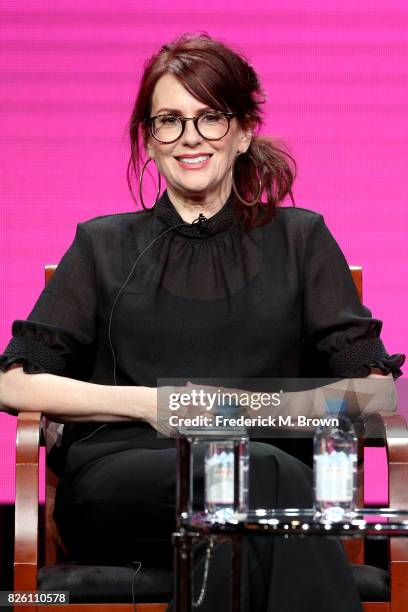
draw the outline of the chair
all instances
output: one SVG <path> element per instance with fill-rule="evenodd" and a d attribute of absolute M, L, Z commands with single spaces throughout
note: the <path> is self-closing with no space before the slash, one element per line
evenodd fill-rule
<path fill-rule="evenodd" d="M 39 468 L 39 450 L 41 445 L 45 446 L 50 421 L 39 412 L 20 412 L 17 418 L 16 461 L 15 536 L 14 565 L 14 591 L 70 591 L 70 600 L 69 609 L 76 612 L 165 612 L 168 607 L 168 602 L 172 584 L 172 571 L 153 568 L 143 568 L 135 575 L 136 568 L 132 566 L 113 567 L 103 566 L 86 566 L 64 562 L 64 548 L 52 516 L 58 478 L 47 462 L 46 472 L 45 525 L 43 531 L 44 566 L 39 568 L 39 501 L 38 490 Z M 45 266 L 45 283 L 50 280 L 57 266 Z M 61 606 L 47 605 L 44 609 L 50 612 L 61 610 Z M 132 602 L 131 587 L 133 579 L 135 606 Z M 33 606 L 30 612 L 44 607 Z"/>
<path fill-rule="evenodd" d="M 146 600 L 135 606 L 122 598 L 129 592 L 129 581 L 133 578 L 134 567 L 91 567 L 64 563 L 64 557 L 57 531 L 52 516 L 57 477 L 48 464 L 46 468 L 45 541 L 45 560 L 43 568 L 38 567 L 38 537 L 39 529 L 38 496 L 39 446 L 45 443 L 49 421 L 39 413 L 29 412 L 20 412 L 17 418 L 16 467 L 15 536 L 14 590 L 34 591 L 39 590 L 70 590 L 72 603 L 68 607 L 74 612 L 154 612 L 166 612 L 167 603 L 147 603 L 154 597 L 159 601 L 167 602 L 173 573 L 165 570 L 144 569 L 135 586 L 135 601 Z M 362 596 L 368 592 L 370 597 L 363 605 L 365 612 L 405 612 L 408 608 L 408 538 L 389 540 L 388 550 L 387 571 L 364 565 L 364 540 L 344 542 Z M 378 417 L 370 426 L 375 428 L 377 438 L 387 449 L 389 477 L 389 505 L 394 508 L 408 508 L 408 487 L 401 486 L 408 483 L 408 433 L 404 417 L 394 415 Z M 362 267 L 352 267 L 351 271 L 360 299 L 362 294 Z M 45 272 L 47 283 L 57 266 L 47 266 Z M 360 455 L 362 459 L 364 444 L 372 443 L 372 434 L 361 442 Z M 47 612 L 60 612 L 60 606 L 46 605 Z M 363 474 L 361 470 L 359 481 L 360 500 L 362 500 Z M 89 603 L 91 595 L 99 594 L 96 603 Z M 103 597 L 117 597 L 109 603 L 103 603 Z M 88 596 L 81 602 L 81 593 Z M 32 610 L 43 608 L 32 606 Z"/>

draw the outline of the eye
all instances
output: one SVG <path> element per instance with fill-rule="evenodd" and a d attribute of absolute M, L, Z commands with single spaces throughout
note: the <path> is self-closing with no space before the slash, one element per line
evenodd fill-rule
<path fill-rule="evenodd" d="M 200 120 L 203 122 L 213 124 L 220 122 L 223 118 L 223 116 L 221 113 L 211 112 L 207 112 L 202 115 L 201 116 Z"/>
<path fill-rule="evenodd" d="M 179 120 L 178 116 L 172 115 L 163 115 L 163 116 L 156 118 L 159 123 L 159 125 L 164 125 L 171 126 L 176 124 Z"/>

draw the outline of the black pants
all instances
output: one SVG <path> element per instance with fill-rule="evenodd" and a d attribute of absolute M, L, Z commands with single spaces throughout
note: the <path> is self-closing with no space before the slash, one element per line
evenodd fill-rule
<path fill-rule="evenodd" d="M 146 566 L 171 568 L 173 561 L 171 534 L 175 528 L 176 453 L 174 440 L 160 439 L 153 430 L 131 426 L 109 426 L 90 437 L 72 444 L 68 452 L 66 470 L 58 486 L 54 516 L 64 542 L 73 560 L 82 563 L 111 565 L 139 561 Z M 303 539 L 259 536 L 243 537 L 243 556 L 242 587 L 245 612 L 356 612 L 362 609 L 358 593 L 341 543 L 336 540 L 308 537 Z M 271 445 L 261 442 L 250 442 L 250 507 L 276 508 L 283 507 L 310 507 L 312 503 L 312 472 L 305 464 Z M 206 596 L 199 610 L 205 612 L 228 611 L 230 604 L 230 544 L 224 542 L 216 545 L 210 567 Z M 201 589 L 206 547 L 198 544 L 195 550 L 193 580 L 195 598 Z M 201 464 L 196 462 L 194 473 L 195 501 L 198 508 L 202 504 L 203 472 Z"/>

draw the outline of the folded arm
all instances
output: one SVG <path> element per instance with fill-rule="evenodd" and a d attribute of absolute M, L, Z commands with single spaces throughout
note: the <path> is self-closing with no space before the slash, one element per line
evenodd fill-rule
<path fill-rule="evenodd" d="M 49 416 L 51 420 L 62 423 L 69 422 L 96 421 L 110 422 L 117 421 L 127 421 L 137 419 L 149 420 L 156 409 L 156 389 L 151 387 L 101 385 L 47 373 L 27 374 L 20 365 L 14 365 L 5 372 L 0 372 L 0 403 L 1 409 L 12 414 L 16 414 L 20 411 L 39 411 Z"/>

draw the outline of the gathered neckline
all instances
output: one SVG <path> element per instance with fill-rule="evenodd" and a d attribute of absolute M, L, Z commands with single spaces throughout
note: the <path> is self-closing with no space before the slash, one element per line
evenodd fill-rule
<path fill-rule="evenodd" d="M 154 213 L 169 226 L 176 226 L 182 223 L 175 231 L 192 238 L 204 239 L 208 237 L 216 235 L 234 227 L 238 222 L 234 207 L 234 199 L 232 191 L 222 208 L 214 215 L 210 217 L 204 224 L 192 223 L 186 223 L 182 218 L 168 196 L 167 190 L 165 190 L 160 197 L 153 209 Z"/>

